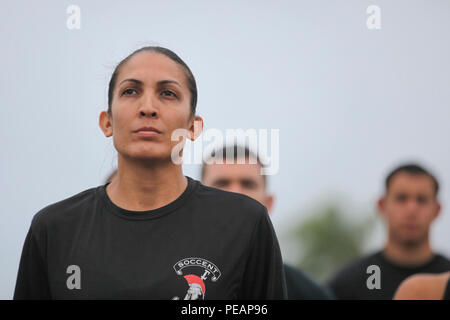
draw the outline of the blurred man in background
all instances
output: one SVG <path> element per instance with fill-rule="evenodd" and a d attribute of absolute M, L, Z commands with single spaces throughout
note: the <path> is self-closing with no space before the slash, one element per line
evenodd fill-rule
<path fill-rule="evenodd" d="M 385 181 L 385 192 L 378 202 L 379 212 L 386 224 L 388 237 L 384 249 L 350 263 L 334 275 L 329 282 L 329 286 L 338 299 L 392 299 L 397 288 L 404 279 L 416 273 L 440 273 L 450 270 L 450 260 L 433 251 L 430 245 L 430 228 L 433 221 L 438 217 L 441 207 L 438 199 L 439 183 L 433 175 L 423 168 L 415 164 L 408 164 L 398 167 L 389 174 Z"/>
<path fill-rule="evenodd" d="M 217 188 L 246 195 L 256 200 L 265 205 L 270 214 L 273 205 L 274 199 L 273 195 L 269 194 L 267 190 L 267 176 L 260 173 L 263 165 L 258 157 L 247 148 L 234 145 L 235 146 L 226 146 L 212 153 L 205 161 L 202 167 L 201 174 L 201 179 L 202 183 L 208 186 Z M 312 278 L 301 271 L 289 265 L 284 264 L 288 295 L 288 299 L 292 300 L 307 299 L 332 299 L 333 297 L 331 293 L 328 289 L 317 284 Z M 207 164 L 213 158 L 216 160 L 222 160 L 223 164 L 215 163 Z M 229 164 L 226 163 L 227 154 L 233 161 Z"/>

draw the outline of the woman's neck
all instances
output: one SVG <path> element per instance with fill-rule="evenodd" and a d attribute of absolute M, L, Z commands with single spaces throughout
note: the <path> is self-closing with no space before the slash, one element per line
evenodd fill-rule
<path fill-rule="evenodd" d="M 107 194 L 113 203 L 124 209 L 132 211 L 144 211 L 156 209 L 175 201 L 185 190 L 188 182 L 186 177 L 183 175 L 181 165 L 177 165 L 170 161 L 149 164 L 148 162 L 138 161 L 132 161 L 122 158 L 119 154 L 118 168 L 118 172 L 106 189 Z"/>

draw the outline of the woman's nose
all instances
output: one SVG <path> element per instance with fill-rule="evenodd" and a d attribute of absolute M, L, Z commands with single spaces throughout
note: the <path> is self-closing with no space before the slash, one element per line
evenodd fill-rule
<path fill-rule="evenodd" d="M 150 115 L 152 117 L 156 117 L 157 115 L 158 114 L 154 111 L 150 113 L 145 113 L 145 111 L 141 111 L 140 114 L 142 116 Z"/>
<path fill-rule="evenodd" d="M 144 96 L 144 98 L 141 103 L 142 103 L 139 112 L 141 116 L 144 116 L 157 117 L 158 115 L 158 111 L 154 103 L 151 98 L 152 97 L 145 98 Z"/>

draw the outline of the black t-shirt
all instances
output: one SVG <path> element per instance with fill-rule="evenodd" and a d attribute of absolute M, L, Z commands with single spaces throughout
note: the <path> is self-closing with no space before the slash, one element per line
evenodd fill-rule
<path fill-rule="evenodd" d="M 14 299 L 286 299 L 285 279 L 279 245 L 266 209 L 262 204 L 244 195 L 228 192 L 206 186 L 188 176 L 188 186 L 179 198 L 163 207 L 153 210 L 139 212 L 126 210 L 115 205 L 109 198 L 105 189 L 107 184 L 86 190 L 72 197 L 45 207 L 34 216 L 23 248 L 14 295 Z"/>
<path fill-rule="evenodd" d="M 398 265 L 387 259 L 381 250 L 380 251 L 352 262 L 339 271 L 332 277 L 328 284 L 337 299 L 365 299 L 388 300 L 393 299 L 395 293 L 398 287 L 403 280 L 412 275 L 418 273 L 440 273 L 450 270 L 450 261 L 439 254 L 435 254 L 431 260 L 421 266 L 415 267 L 407 267 Z M 368 278 L 376 274 L 373 270 L 366 271 L 370 265 L 375 265 L 379 267 L 380 282 L 380 289 L 376 288 L 369 289 L 367 282 Z"/>
<path fill-rule="evenodd" d="M 285 263 L 284 267 L 288 296 L 288 300 L 332 300 L 333 296 L 329 290 L 329 289 L 323 286 L 316 282 L 313 278 L 303 271 Z"/>
<path fill-rule="evenodd" d="M 444 292 L 443 299 L 444 300 L 450 300 L 450 276 L 449 279 L 447 281 L 446 287 Z"/>

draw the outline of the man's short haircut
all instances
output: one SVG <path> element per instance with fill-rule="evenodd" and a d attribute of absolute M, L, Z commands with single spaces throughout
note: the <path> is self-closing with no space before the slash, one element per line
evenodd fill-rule
<path fill-rule="evenodd" d="M 212 151 L 210 155 L 204 160 L 201 169 L 201 180 L 203 181 L 208 163 L 210 159 L 215 158 L 219 160 L 222 160 L 225 165 L 226 163 L 227 155 L 233 154 L 234 161 L 244 158 L 245 159 L 255 159 L 257 164 L 259 164 L 263 169 L 265 166 L 261 161 L 261 159 L 252 151 L 246 146 L 234 144 L 234 145 L 223 146 L 222 148 L 218 148 Z M 263 175 L 264 185 L 267 186 L 267 179 L 266 175 Z"/>
<path fill-rule="evenodd" d="M 385 185 L 386 193 L 388 189 L 391 182 L 395 175 L 399 173 L 403 172 L 407 173 L 411 175 L 424 175 L 429 177 L 433 180 L 435 196 L 439 195 L 438 194 L 439 188 L 439 184 L 435 176 L 421 166 L 417 164 L 411 163 L 407 164 L 404 164 L 400 166 L 399 166 L 390 172 L 386 178 L 385 183 Z"/>

